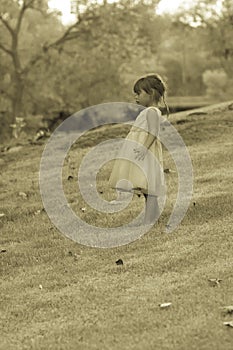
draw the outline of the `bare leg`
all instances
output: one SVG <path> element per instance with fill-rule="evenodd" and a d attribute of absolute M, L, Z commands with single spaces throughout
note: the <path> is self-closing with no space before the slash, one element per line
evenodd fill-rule
<path fill-rule="evenodd" d="M 144 224 L 154 224 L 158 219 L 160 215 L 160 211 L 158 203 L 158 199 L 157 196 L 144 194 L 145 200 L 145 213 Z"/>

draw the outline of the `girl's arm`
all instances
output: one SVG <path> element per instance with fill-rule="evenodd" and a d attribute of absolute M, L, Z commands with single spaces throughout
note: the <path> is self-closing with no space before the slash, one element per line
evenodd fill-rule
<path fill-rule="evenodd" d="M 160 120 L 158 111 L 153 108 L 149 108 L 147 111 L 146 118 L 147 119 L 148 131 L 150 133 L 156 137 L 158 136 L 160 129 Z"/>
<path fill-rule="evenodd" d="M 136 159 L 142 160 L 144 159 L 147 152 L 147 151 L 153 143 L 157 137 L 159 133 L 160 127 L 160 123 L 159 116 L 158 112 L 154 109 L 153 110 L 152 108 L 147 110 L 146 118 L 147 120 L 147 137 L 143 145 L 145 149 L 141 147 L 134 149 L 134 151 L 136 154 Z"/>
<path fill-rule="evenodd" d="M 147 119 L 148 131 L 147 137 L 145 142 L 144 145 L 147 149 L 150 148 L 150 147 L 157 137 L 159 133 L 160 129 L 160 121 L 158 112 L 154 109 L 153 108 L 149 108 L 147 111 L 146 118 Z"/>
<path fill-rule="evenodd" d="M 155 136 L 148 133 L 146 140 L 143 145 L 145 147 L 139 146 L 139 147 L 134 149 L 134 153 L 136 154 L 135 159 L 142 160 L 144 159 L 148 150 L 156 138 L 157 137 L 153 137 Z"/>

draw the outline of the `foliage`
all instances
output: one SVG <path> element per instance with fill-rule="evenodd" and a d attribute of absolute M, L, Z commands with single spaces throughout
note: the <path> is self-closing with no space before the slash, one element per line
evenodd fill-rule
<path fill-rule="evenodd" d="M 208 49 L 210 55 L 213 55 L 218 58 L 218 63 L 219 67 L 223 68 L 229 76 L 233 77 L 233 45 L 232 41 L 233 33 L 233 4 L 232 0 L 223 0 L 217 4 L 215 0 L 195 0 L 190 11 L 183 12 L 180 16 L 180 20 L 187 23 L 191 19 L 192 23 L 202 28 L 204 34 L 202 37 L 202 41 Z"/>
<path fill-rule="evenodd" d="M 206 92 L 208 96 L 217 98 L 222 100 L 226 99 L 224 98 L 229 95 L 230 99 L 230 95 L 228 89 L 229 84 L 229 80 L 228 76 L 224 70 L 222 69 L 218 69 L 216 70 L 208 70 L 203 73 L 203 81 L 207 88 Z"/>
<path fill-rule="evenodd" d="M 146 73 L 157 72 L 163 76 L 167 82 L 169 95 L 204 95 L 207 87 L 207 94 L 213 94 L 210 90 L 211 83 L 206 81 L 206 71 L 224 71 L 227 75 L 224 97 L 230 96 L 233 76 L 233 49 L 232 45 L 233 27 L 232 23 L 233 13 L 231 0 L 222 1 L 222 11 L 216 10 L 215 1 L 194 1 L 190 10 L 181 8 L 179 15 L 157 15 L 154 10 L 158 1 L 145 1 L 121 0 L 115 3 L 82 1 L 82 6 L 77 7 L 77 20 L 73 25 L 63 26 L 56 13 L 49 9 L 46 0 L 2 0 L 0 16 L 0 77 L 1 81 L 0 94 L 1 112 L 6 114 L 9 124 L 15 124 L 15 117 L 25 117 L 31 114 L 43 114 L 46 118 L 62 111 L 73 112 L 91 105 L 111 101 L 132 101 L 132 87 L 134 80 Z"/>

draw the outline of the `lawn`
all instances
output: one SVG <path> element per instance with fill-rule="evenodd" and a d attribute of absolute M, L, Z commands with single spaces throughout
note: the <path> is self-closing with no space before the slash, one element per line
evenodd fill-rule
<path fill-rule="evenodd" d="M 39 171 L 40 161 L 46 141 L 32 144 L 25 142 L 0 153 L 1 174 L 0 179 L 0 214 L 1 318 L 0 329 L 1 335 L 0 350 L 32 349 L 107 350 L 113 349 L 136 350 L 146 349 L 171 350 L 233 350 L 233 329 L 223 323 L 233 320 L 233 315 L 223 310 L 224 306 L 233 305 L 233 245 L 232 234 L 233 172 L 232 143 L 233 110 L 220 108 L 204 114 L 192 114 L 186 118 L 170 118 L 185 141 L 192 160 L 194 175 L 193 197 L 185 217 L 177 229 L 170 234 L 165 233 L 165 227 L 175 202 L 178 180 L 174 162 L 164 149 L 164 167 L 174 171 L 165 174 L 168 188 L 168 196 L 164 210 L 158 223 L 140 239 L 128 245 L 106 249 L 83 246 L 63 236 L 52 223 L 43 208 L 39 187 Z M 100 214 L 85 203 L 77 189 L 77 169 L 81 159 L 95 143 L 108 138 L 109 130 L 103 128 L 89 133 L 72 147 L 63 169 L 64 190 L 71 207 L 80 217 L 93 225 L 113 226 L 126 222 L 143 208 L 143 199 L 135 195 L 130 206 L 120 213 L 112 215 Z M 107 179 L 112 166 L 109 162 L 98 174 L 97 187 L 102 197 L 108 200 L 114 199 L 115 193 L 107 187 Z M 125 136 L 125 128 L 111 126 L 111 137 Z M 125 264 L 119 266 L 114 262 L 121 258 Z M 161 308 L 160 303 L 172 303 L 167 308 Z M 216 283 L 208 280 L 217 279 Z"/>

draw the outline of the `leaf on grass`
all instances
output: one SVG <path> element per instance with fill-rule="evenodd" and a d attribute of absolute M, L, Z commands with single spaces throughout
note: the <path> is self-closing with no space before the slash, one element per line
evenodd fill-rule
<path fill-rule="evenodd" d="M 5 249 L 1 249 L 0 253 L 4 253 L 8 250 Z"/>
<path fill-rule="evenodd" d="M 72 174 L 71 176 L 70 174 L 67 179 L 68 180 L 72 180 L 73 178 Z"/>
<path fill-rule="evenodd" d="M 83 206 L 81 209 L 82 212 L 85 212 L 86 210 L 85 206 L 84 208 Z"/>
<path fill-rule="evenodd" d="M 5 214 L 4 213 L 0 213 L 0 218 L 5 216 Z"/>
<path fill-rule="evenodd" d="M 41 210 L 38 210 L 33 213 L 36 215 L 37 215 L 41 213 Z"/>
<path fill-rule="evenodd" d="M 233 312 L 233 305 L 229 305 L 231 306 L 227 306 L 221 307 L 222 311 L 228 314 L 232 314 Z"/>
<path fill-rule="evenodd" d="M 226 326 L 233 328 L 233 321 L 229 321 L 227 322 L 222 323 Z"/>
<path fill-rule="evenodd" d="M 27 198 L 27 194 L 23 192 L 19 192 L 18 195 L 23 198 Z"/>
<path fill-rule="evenodd" d="M 123 265 L 123 260 L 122 259 L 118 259 L 115 263 L 118 265 Z"/>
<path fill-rule="evenodd" d="M 39 288 L 40 289 L 44 288 L 43 287 L 40 283 Z"/>
<path fill-rule="evenodd" d="M 211 286 L 215 287 L 218 286 L 219 288 L 220 284 L 220 282 L 223 280 L 216 278 L 212 279 L 208 279 L 209 282 Z"/>
<path fill-rule="evenodd" d="M 39 130 L 36 134 L 34 138 L 34 141 L 37 141 L 43 138 L 48 137 L 50 136 L 50 132 L 47 130 L 41 130 L 43 129 Z"/>
<path fill-rule="evenodd" d="M 74 252 L 70 251 L 68 252 L 69 256 L 73 256 L 76 261 L 81 255 L 82 254 L 76 253 L 72 253 Z"/>
<path fill-rule="evenodd" d="M 167 308 L 171 306 L 173 304 L 170 302 L 165 303 L 159 304 L 160 308 Z"/>
<path fill-rule="evenodd" d="M 164 171 L 164 173 L 174 173 L 177 172 L 168 168 L 165 168 Z"/>

